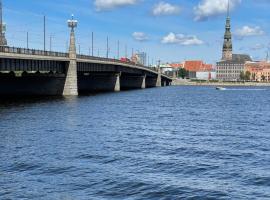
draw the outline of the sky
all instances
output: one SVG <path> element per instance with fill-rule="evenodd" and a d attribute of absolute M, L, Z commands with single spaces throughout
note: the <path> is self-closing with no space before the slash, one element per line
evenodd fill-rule
<path fill-rule="evenodd" d="M 106 38 L 109 38 L 109 56 L 117 59 L 117 46 L 118 40 L 120 45 L 120 57 L 125 56 L 125 48 L 130 57 L 131 52 L 144 51 L 149 55 L 149 62 L 155 64 L 159 59 L 163 62 L 180 62 L 186 60 L 200 59 L 213 64 L 221 58 L 224 31 L 228 0 L 104 0 L 49 0 L 43 1 L 39 0 L 3 0 L 4 21 L 7 25 L 6 37 L 10 46 L 27 47 L 27 31 L 29 36 L 29 48 L 43 49 L 43 16 L 46 15 L 46 48 L 50 50 L 50 40 L 52 51 L 66 51 L 69 39 L 69 30 L 67 26 L 67 21 L 73 14 L 78 23 L 76 34 L 77 51 L 83 54 L 89 54 L 91 46 L 91 33 L 94 32 L 94 55 L 106 56 Z M 270 39 L 269 35 L 270 29 L 270 0 L 230 0 L 230 10 L 233 38 L 233 52 L 248 54 L 255 60 L 264 60 L 270 45 Z"/>

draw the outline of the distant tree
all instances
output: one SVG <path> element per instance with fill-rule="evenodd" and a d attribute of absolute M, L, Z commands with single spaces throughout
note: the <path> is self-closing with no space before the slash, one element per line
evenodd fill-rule
<path fill-rule="evenodd" d="M 240 74 L 240 80 L 245 80 L 245 72 L 243 70 Z"/>
<path fill-rule="evenodd" d="M 266 78 L 263 74 L 261 77 L 262 81 L 265 81 L 266 79 Z"/>
<path fill-rule="evenodd" d="M 185 69 L 184 68 L 180 68 L 178 72 L 178 77 L 183 79 L 187 77 L 188 77 L 189 72 Z"/>
<path fill-rule="evenodd" d="M 245 80 L 249 81 L 251 76 L 251 73 L 248 71 L 246 71 L 245 76 Z"/>
<path fill-rule="evenodd" d="M 252 76 L 252 80 L 255 81 L 256 77 L 255 73 L 253 73 Z"/>

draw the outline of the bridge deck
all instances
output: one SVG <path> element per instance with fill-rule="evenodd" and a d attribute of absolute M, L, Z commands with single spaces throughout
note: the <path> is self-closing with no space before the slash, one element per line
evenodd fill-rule
<path fill-rule="evenodd" d="M 18 59 L 29 60 L 44 60 L 59 61 L 68 62 L 69 60 L 69 54 L 67 53 L 58 52 L 46 51 L 30 49 L 21 48 L 9 47 L 0 47 L 0 58 Z M 136 69 L 148 72 L 148 73 L 152 73 L 156 75 L 159 73 L 156 69 L 144 66 L 139 64 L 122 62 L 122 61 L 115 59 L 99 57 L 90 56 L 82 55 L 77 55 L 77 62 L 86 63 L 102 64 L 107 65 L 118 65 L 124 67 Z M 162 77 L 168 79 L 168 80 L 172 80 L 172 78 L 162 73 Z"/>

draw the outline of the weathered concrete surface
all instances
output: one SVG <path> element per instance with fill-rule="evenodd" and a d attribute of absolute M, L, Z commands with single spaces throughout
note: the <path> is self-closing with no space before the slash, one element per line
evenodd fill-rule
<path fill-rule="evenodd" d="M 67 71 L 66 80 L 63 93 L 64 96 L 70 96 L 68 95 L 74 96 L 78 95 L 78 88 L 77 71 L 77 67 L 76 54 L 76 50 L 75 37 L 74 28 L 71 29 L 70 39 L 70 43 L 69 54 L 70 62 Z"/>
<path fill-rule="evenodd" d="M 161 87 L 162 86 L 162 82 L 161 78 L 162 74 L 161 76 L 161 70 L 159 67 L 158 72 L 158 74 L 156 82 L 156 87 Z"/>
<path fill-rule="evenodd" d="M 71 60 L 69 65 L 67 71 L 66 79 L 63 94 L 65 96 L 74 96 L 78 95 L 78 88 L 77 73 L 76 60 Z"/>
<path fill-rule="evenodd" d="M 141 89 L 145 89 L 146 87 L 146 76 L 143 76 L 143 79 Z"/>
<path fill-rule="evenodd" d="M 117 92 L 121 91 L 121 81 L 120 80 L 121 74 L 116 74 L 115 77 L 116 75 L 116 80 L 115 84 L 114 91 Z"/>

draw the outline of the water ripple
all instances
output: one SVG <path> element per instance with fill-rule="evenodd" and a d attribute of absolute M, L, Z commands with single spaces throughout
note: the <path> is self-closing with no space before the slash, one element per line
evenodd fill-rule
<path fill-rule="evenodd" d="M 211 87 L 186 87 L 179 87 L 159 88 L 117 93 L 111 93 L 73 98 L 22 99 L 0 101 L 0 199 L 7 200 L 45 200 L 49 199 L 78 200 L 118 200 L 122 199 L 131 200 L 172 200 L 176 199 L 191 200 L 218 200 L 226 199 L 251 200 L 255 199 L 270 200 L 270 149 L 269 145 L 270 141 L 269 131 L 270 127 L 270 94 L 269 90 L 262 91 L 254 90 L 234 90 L 224 93 L 217 91 Z"/>

